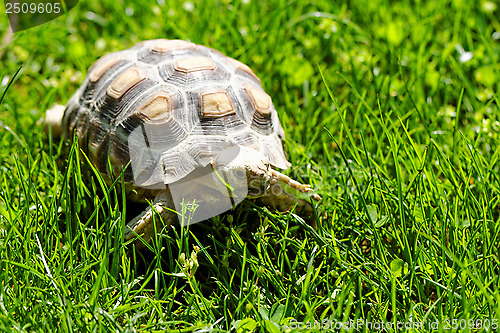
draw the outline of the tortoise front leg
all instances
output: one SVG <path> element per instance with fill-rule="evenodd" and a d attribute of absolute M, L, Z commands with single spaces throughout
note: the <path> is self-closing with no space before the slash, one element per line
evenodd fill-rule
<path fill-rule="evenodd" d="M 271 175 L 270 186 L 266 193 L 260 200 L 264 205 L 272 207 L 282 212 L 288 211 L 294 207 L 296 212 L 302 215 L 309 216 L 314 212 L 314 208 L 310 202 L 310 197 L 313 201 L 320 201 L 322 198 L 308 185 L 302 184 L 279 172 L 274 169 L 270 170 Z"/>
<path fill-rule="evenodd" d="M 155 235 L 155 231 L 160 234 L 164 227 L 168 228 L 169 227 L 178 221 L 177 214 L 174 209 L 175 207 L 170 191 L 167 189 L 159 192 L 153 202 L 152 206 L 148 206 L 145 210 L 125 226 L 125 233 L 124 237 L 126 241 L 135 238 L 138 234 L 140 237 L 132 243 L 138 248 L 144 247 L 144 243 L 151 243 L 151 241 Z M 160 215 L 161 219 L 157 217 L 153 218 L 155 211 Z M 142 242 L 140 238 L 144 239 Z"/>

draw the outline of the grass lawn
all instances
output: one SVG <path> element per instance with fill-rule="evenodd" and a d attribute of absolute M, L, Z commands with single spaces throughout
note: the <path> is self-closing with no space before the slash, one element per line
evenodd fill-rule
<path fill-rule="evenodd" d="M 161 331 L 190 332 L 291 332 L 335 327 L 341 332 L 372 332 L 383 323 L 385 331 L 444 332 L 496 331 L 500 325 L 500 92 L 500 7 L 495 1 L 360 1 L 225 0 L 167 1 L 81 0 L 69 13 L 43 25 L 14 34 L 0 60 L 0 331 L 40 332 Z M 121 182 L 107 189 L 98 176 L 84 182 L 78 154 L 65 144 L 47 137 L 39 120 L 54 102 L 65 103 L 82 82 L 89 66 L 104 53 L 125 49 L 142 40 L 157 38 L 186 39 L 215 48 L 251 66 L 274 102 L 286 134 L 286 152 L 293 167 L 285 172 L 296 179 L 312 185 L 322 197 L 317 228 L 311 227 L 295 214 L 281 214 L 247 202 L 209 221 L 160 235 L 153 252 L 130 252 L 121 242 L 124 224 L 133 216 L 135 207 L 120 195 Z M 0 11 L 0 39 L 8 28 L 8 17 Z"/>

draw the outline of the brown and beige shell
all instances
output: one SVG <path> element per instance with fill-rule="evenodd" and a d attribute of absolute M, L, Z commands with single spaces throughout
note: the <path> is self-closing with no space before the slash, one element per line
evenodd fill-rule
<path fill-rule="evenodd" d="M 74 131 L 78 135 L 80 146 L 95 166 L 103 173 L 118 172 L 136 158 L 144 172 L 138 185 L 146 187 L 160 183 L 169 184 L 181 179 L 196 169 L 212 164 L 221 151 L 227 147 L 237 145 L 253 148 L 266 156 L 274 167 L 285 169 L 289 166 L 282 149 L 283 130 L 270 97 L 264 91 L 258 78 L 248 66 L 213 49 L 180 40 L 159 39 L 142 42 L 126 50 L 105 55 L 91 67 L 82 85 L 67 103 L 63 120 L 63 130 L 69 137 Z M 133 175 L 132 168 L 126 168 L 125 177 L 127 182 L 137 181 L 139 175 Z M 110 164 L 114 170 L 108 170 Z"/>

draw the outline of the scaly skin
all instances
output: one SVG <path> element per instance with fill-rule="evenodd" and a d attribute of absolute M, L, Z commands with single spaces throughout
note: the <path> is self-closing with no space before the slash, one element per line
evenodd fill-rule
<path fill-rule="evenodd" d="M 177 215 L 174 209 L 174 205 L 168 186 L 166 189 L 158 193 L 152 205 L 147 207 L 145 210 L 126 225 L 124 233 L 124 238 L 126 241 L 139 237 L 131 243 L 138 248 L 143 248 L 145 243 L 151 243 L 151 240 L 155 237 L 155 232 L 160 233 L 164 228 L 167 229 L 178 221 Z M 160 215 L 158 216 L 153 217 L 155 211 Z"/>
<path fill-rule="evenodd" d="M 265 196 L 258 199 L 262 204 L 273 208 L 279 211 L 284 212 L 291 210 L 294 206 L 296 212 L 305 216 L 308 217 L 314 212 L 314 208 L 309 201 L 311 198 L 313 202 L 319 202 L 322 198 L 308 185 L 302 184 L 275 170 L 271 169 L 271 179 L 269 188 Z"/>

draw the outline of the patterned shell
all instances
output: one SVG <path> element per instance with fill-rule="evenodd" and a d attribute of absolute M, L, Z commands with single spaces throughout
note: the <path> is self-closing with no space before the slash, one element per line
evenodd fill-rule
<path fill-rule="evenodd" d="M 67 104 L 63 120 L 63 130 L 68 134 L 75 132 L 79 138 L 79 143 L 93 164 L 103 173 L 109 173 L 109 164 L 115 174 L 130 163 L 133 168 L 127 168 L 125 174 L 126 180 L 145 187 L 171 183 L 184 177 L 194 170 L 211 164 L 223 149 L 236 145 L 250 147 L 263 153 L 273 166 L 284 169 L 289 166 L 282 149 L 283 130 L 270 97 L 263 90 L 260 81 L 248 66 L 213 49 L 180 40 L 159 39 L 142 42 L 129 49 L 106 55 L 92 65 L 83 83 Z"/>

